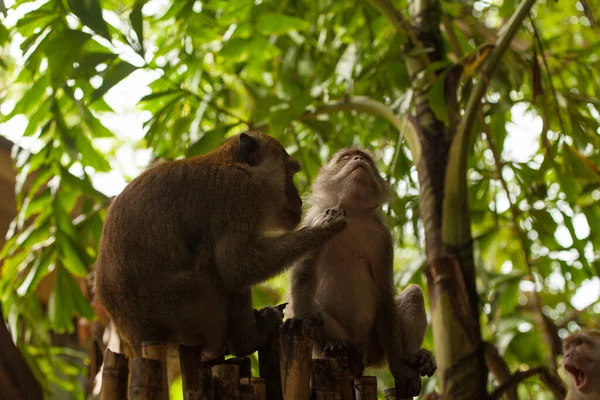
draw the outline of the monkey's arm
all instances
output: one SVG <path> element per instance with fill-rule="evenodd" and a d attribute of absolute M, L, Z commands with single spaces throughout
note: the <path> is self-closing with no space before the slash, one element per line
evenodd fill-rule
<path fill-rule="evenodd" d="M 231 293 L 247 289 L 254 285 L 264 281 L 286 269 L 289 265 L 312 250 L 320 246 L 345 227 L 346 221 L 344 217 L 329 223 L 288 233 L 275 237 L 266 237 L 254 239 L 239 240 L 239 234 L 229 234 L 217 242 L 216 249 L 216 255 L 217 267 L 220 273 L 225 289 Z"/>

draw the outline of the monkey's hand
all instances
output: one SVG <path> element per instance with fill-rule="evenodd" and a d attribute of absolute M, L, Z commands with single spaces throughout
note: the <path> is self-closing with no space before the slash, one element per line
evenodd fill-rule
<path fill-rule="evenodd" d="M 321 313 L 317 311 L 309 313 L 305 318 L 288 318 L 281 326 L 280 330 L 283 335 L 288 334 L 292 336 L 298 336 L 306 334 L 312 336 L 314 330 L 320 328 L 324 323 Z"/>
<path fill-rule="evenodd" d="M 276 333 L 277 335 L 283 320 L 283 305 L 274 307 L 265 307 L 258 311 L 255 310 L 255 316 L 259 338 L 259 347 L 263 347 Z"/>
<path fill-rule="evenodd" d="M 437 366 L 434 356 L 431 352 L 425 349 L 421 349 L 418 351 L 408 359 L 408 363 L 419 372 L 421 376 L 426 376 L 430 377 L 436 372 Z"/>
<path fill-rule="evenodd" d="M 347 224 L 347 219 L 346 212 L 339 208 L 328 208 L 322 215 L 316 219 L 313 226 L 321 226 L 336 233 L 344 230 Z"/>

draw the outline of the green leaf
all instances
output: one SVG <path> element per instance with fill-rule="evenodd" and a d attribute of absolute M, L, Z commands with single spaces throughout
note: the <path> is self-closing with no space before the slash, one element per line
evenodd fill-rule
<path fill-rule="evenodd" d="M 89 166 L 93 168 L 98 172 L 106 172 L 110 171 L 110 164 L 106 160 L 103 155 L 99 153 L 93 145 L 90 139 L 88 139 L 84 133 L 78 130 L 75 137 L 75 146 L 79 151 L 81 156 L 80 159 L 81 163 L 85 166 Z"/>
<path fill-rule="evenodd" d="M 144 39 L 143 20 L 142 9 L 146 1 L 141 1 L 137 0 L 135 4 L 129 17 L 131 25 L 137 37 L 140 48 L 138 52 L 143 58 L 145 53 L 144 48 Z"/>
<path fill-rule="evenodd" d="M 68 29 L 64 29 L 52 34 L 49 40 L 45 41 L 44 51 L 48 59 L 48 64 L 50 72 L 51 81 L 55 87 L 59 86 L 63 83 L 64 79 L 70 75 L 74 68 L 74 62 L 78 60 L 83 47 L 86 42 L 91 39 L 91 35 L 84 32 Z"/>
<path fill-rule="evenodd" d="M 58 333 L 73 332 L 72 316 L 78 315 L 91 319 L 94 317 L 94 312 L 89 303 L 83 295 L 77 283 L 69 273 L 58 263 L 56 266 L 56 280 L 54 289 L 51 294 L 48 305 L 48 313 L 51 325 Z"/>
<path fill-rule="evenodd" d="M 261 33 L 267 35 L 275 34 L 276 35 L 280 35 L 294 30 L 301 31 L 309 29 L 311 26 L 310 22 L 303 19 L 282 14 L 270 12 L 265 12 L 259 14 L 256 24 L 256 29 Z"/>
<path fill-rule="evenodd" d="M 112 65 L 106 72 L 103 77 L 103 82 L 101 86 L 91 95 L 91 102 L 93 102 L 101 97 L 109 91 L 113 87 L 128 76 L 138 68 L 129 63 L 124 61 L 121 61 L 117 63 Z"/>
<path fill-rule="evenodd" d="M 99 3 L 99 0 L 67 0 L 72 12 L 80 19 L 82 23 L 86 25 L 97 33 L 110 41 L 111 40 L 107 25 L 106 24 L 102 17 L 102 10 Z"/>
<path fill-rule="evenodd" d="M 582 184 L 595 183 L 600 183 L 600 172 L 594 164 L 573 147 L 563 143 L 563 153 L 565 164 L 565 170 L 570 176 Z"/>
<path fill-rule="evenodd" d="M 231 124 L 213 130 L 205 133 L 200 139 L 189 147 L 186 153 L 186 157 L 191 157 L 201 155 L 206 153 L 212 150 L 218 146 L 221 142 L 223 138 L 229 130 L 236 126 L 238 124 Z"/>
<path fill-rule="evenodd" d="M 442 121 L 444 125 L 448 126 L 448 114 L 447 103 L 445 97 L 445 81 L 447 70 L 437 76 L 427 93 L 427 97 L 432 110 L 437 118 Z"/>

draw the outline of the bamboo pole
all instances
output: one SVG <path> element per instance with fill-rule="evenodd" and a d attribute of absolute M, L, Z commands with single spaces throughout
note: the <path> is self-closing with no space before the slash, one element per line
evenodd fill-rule
<path fill-rule="evenodd" d="M 394 388 L 387 388 L 389 389 L 385 389 L 384 392 L 385 400 L 396 400 L 396 389 Z"/>
<path fill-rule="evenodd" d="M 323 359 L 316 359 L 312 361 L 312 367 L 311 371 L 312 381 L 312 395 L 315 400 L 353 400 L 352 387 L 352 380 L 347 369 L 347 362 L 339 358 L 327 358 Z"/>
<path fill-rule="evenodd" d="M 281 341 L 280 334 L 276 334 L 271 339 L 264 347 L 258 350 L 259 365 L 260 377 L 265 380 L 267 400 L 283 400 L 281 381 L 280 362 L 281 352 L 280 343 Z"/>
<path fill-rule="evenodd" d="M 240 379 L 246 378 L 250 378 L 252 375 L 252 366 L 251 361 L 249 357 L 242 358 L 231 358 L 224 361 L 225 364 L 238 365 L 239 367 L 239 371 Z"/>
<path fill-rule="evenodd" d="M 161 361 L 145 358 L 136 358 L 133 359 L 129 392 L 129 396 L 130 400 L 161 400 L 165 398 L 165 393 L 162 370 L 163 366 Z"/>
<path fill-rule="evenodd" d="M 250 380 L 251 385 L 253 388 L 254 393 L 255 397 L 256 400 L 267 400 L 266 384 L 265 383 L 264 379 L 256 377 L 251 377 Z"/>
<path fill-rule="evenodd" d="M 310 377 L 312 353 L 312 337 L 302 327 L 296 332 L 289 330 L 281 334 L 281 347 L 280 368 L 283 396 L 284 400 L 304 400 L 309 398 L 310 394 Z"/>
<path fill-rule="evenodd" d="M 143 341 L 142 344 L 142 357 L 148 359 L 156 360 L 161 362 L 162 373 L 163 395 L 162 400 L 169 400 L 168 380 L 167 369 L 166 345 L 164 342 L 156 341 Z"/>
<path fill-rule="evenodd" d="M 212 373 L 214 380 L 214 390 L 215 400 L 221 399 L 224 400 L 240 400 L 240 369 L 238 365 L 232 364 L 220 364 L 212 367 Z"/>
<path fill-rule="evenodd" d="M 212 400 L 212 376 L 201 361 L 201 346 L 187 346 L 181 345 L 179 348 L 179 355 L 182 379 L 183 393 L 184 400 Z M 208 373 L 208 381 L 203 375 Z"/>
<path fill-rule="evenodd" d="M 209 362 L 202 362 L 199 373 L 202 388 L 203 392 L 203 396 L 202 399 L 209 400 L 214 400 L 214 379 L 212 373 L 212 367 Z"/>
<path fill-rule="evenodd" d="M 355 400 L 377 400 L 377 378 L 373 376 L 363 376 L 358 379 L 354 379 L 355 387 Z"/>
<path fill-rule="evenodd" d="M 104 364 L 102 372 L 102 377 L 101 400 L 118 400 L 127 398 L 127 390 L 129 370 L 127 357 L 122 354 L 113 352 L 107 348 L 104 354 Z"/>

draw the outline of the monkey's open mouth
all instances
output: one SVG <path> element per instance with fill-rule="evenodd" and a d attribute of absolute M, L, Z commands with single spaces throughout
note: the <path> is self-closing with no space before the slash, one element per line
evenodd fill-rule
<path fill-rule="evenodd" d="M 578 368 L 571 364 L 565 364 L 565 368 L 573 377 L 578 390 L 580 390 L 586 386 L 588 382 L 587 374 L 582 370 Z"/>

